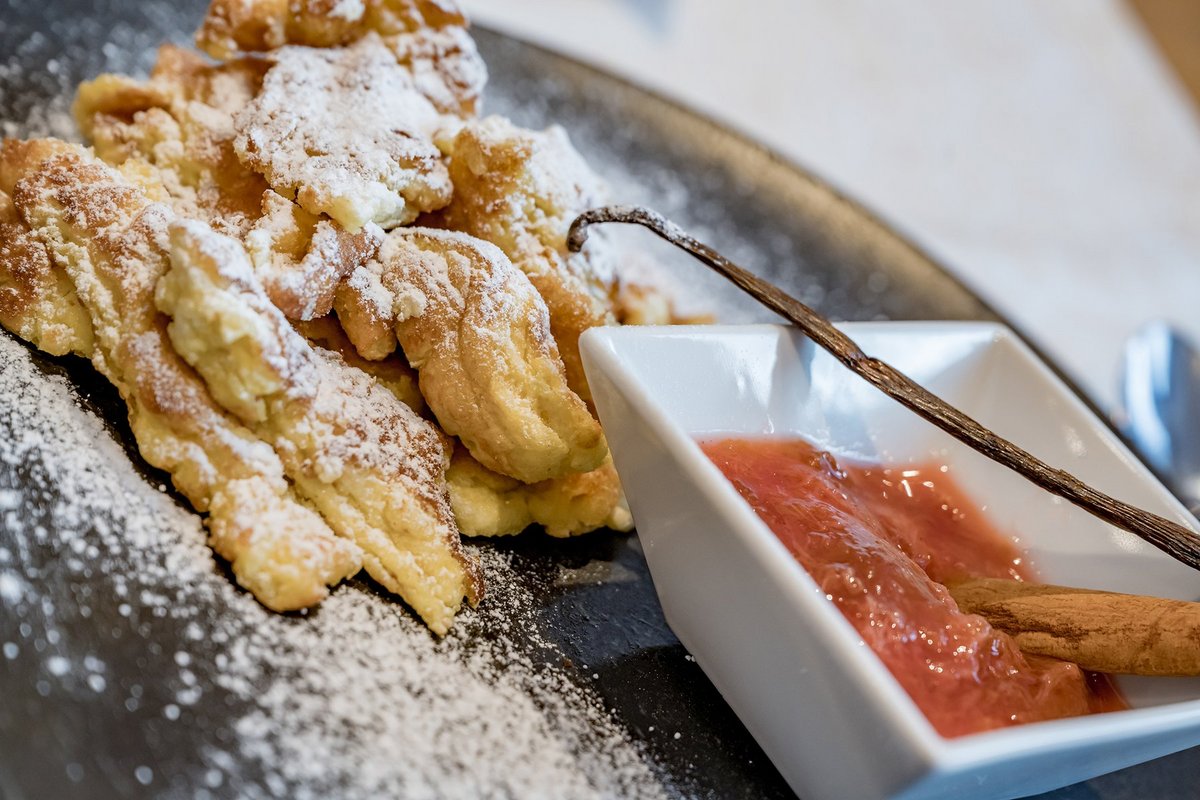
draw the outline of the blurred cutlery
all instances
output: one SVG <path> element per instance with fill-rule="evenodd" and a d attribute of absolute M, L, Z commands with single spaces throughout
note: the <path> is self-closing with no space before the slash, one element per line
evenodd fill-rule
<path fill-rule="evenodd" d="M 1200 512 L 1200 352 L 1184 336 L 1164 322 L 1151 322 L 1128 339 L 1125 347 L 1121 372 L 1120 400 L 1124 416 L 1119 426 L 1152 468 L 1160 475 L 1171 490 L 1195 513 Z"/>

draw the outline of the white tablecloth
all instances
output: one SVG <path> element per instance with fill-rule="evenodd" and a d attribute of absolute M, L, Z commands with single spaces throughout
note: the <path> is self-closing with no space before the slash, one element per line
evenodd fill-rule
<path fill-rule="evenodd" d="M 1143 322 L 1162 317 L 1200 335 L 1200 125 L 1195 110 L 1131 12 L 1117 0 L 927 0 L 919 4 L 858 0 L 758 0 L 467 0 L 475 20 L 582 58 L 670 95 L 755 137 L 814 170 L 871 207 L 948 264 L 955 272 L 1048 349 L 1103 404 L 1113 403 L 1121 343 Z"/>

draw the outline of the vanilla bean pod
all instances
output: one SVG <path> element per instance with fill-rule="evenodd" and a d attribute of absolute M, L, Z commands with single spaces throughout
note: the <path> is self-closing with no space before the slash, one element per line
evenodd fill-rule
<path fill-rule="evenodd" d="M 653 210 L 632 206 L 609 206 L 586 211 L 573 222 L 568 235 L 568 246 L 573 252 L 582 249 L 590 224 L 613 222 L 641 225 L 691 254 L 775 312 L 788 319 L 818 345 L 859 376 L 924 419 L 980 453 L 1014 471 L 1040 487 L 1079 506 L 1104 521 L 1135 534 L 1180 561 L 1200 570 L 1200 536 L 1179 524 L 1098 491 L 1064 470 L 1053 468 L 1031 454 L 998 435 L 881 360 L 866 355 L 856 343 L 824 317 L 770 283 L 742 269 Z"/>

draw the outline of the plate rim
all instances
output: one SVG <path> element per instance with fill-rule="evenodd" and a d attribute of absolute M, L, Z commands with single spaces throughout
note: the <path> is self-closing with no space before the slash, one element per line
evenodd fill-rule
<path fill-rule="evenodd" d="M 585 56 L 579 56 L 487 24 L 471 22 L 471 30 L 512 42 L 536 52 L 542 57 L 563 62 L 589 75 L 590 79 L 607 83 L 633 95 L 639 95 L 722 135 L 755 152 L 826 194 L 835 202 L 842 205 L 880 235 L 937 273 L 942 278 L 968 296 L 997 321 L 1003 324 L 1049 368 L 1138 458 L 1160 481 L 1167 483 L 1164 476 L 1149 465 L 1133 441 L 1122 432 L 1108 413 L 1079 384 L 1062 365 L 1045 350 L 1030 333 L 961 278 L 942 260 L 888 218 L 800 161 L 766 144 L 735 123 L 713 117 L 685 101 L 671 96 L 634 78 L 616 73 Z"/>

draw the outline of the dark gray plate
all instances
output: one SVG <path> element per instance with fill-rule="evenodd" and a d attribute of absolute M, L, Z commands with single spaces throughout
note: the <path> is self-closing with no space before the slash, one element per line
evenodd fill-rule
<path fill-rule="evenodd" d="M 156 613 L 152 594 L 117 595 L 123 554 L 100 557 L 88 569 L 71 569 L 70 538 L 55 529 L 55 486 L 40 485 L 37 453 L 24 464 L 0 464 L 0 487 L 22 491 L 21 520 L 0 514 L 0 564 L 29 591 L 0 593 L 0 643 L 19 644 L 21 656 L 0 658 L 0 798 L 194 796 L 212 777 L 213 764 L 203 754 L 229 745 L 248 700 L 217 679 L 229 643 L 195 635 L 246 602 L 216 574 L 215 587 L 186 615 Z M 476 32 L 492 74 L 487 107 L 532 127 L 558 121 L 611 182 L 619 199 L 654 204 L 712 244 L 832 316 L 847 319 L 996 319 L 989 308 L 934 263 L 860 208 L 806 172 L 684 109 L 581 64 L 497 34 Z M 666 628 L 634 536 L 601 534 L 559 542 L 535 534 L 493 545 L 511 553 L 534 607 L 521 610 L 520 621 L 558 649 L 553 660 L 537 645 L 512 645 L 560 678 L 599 700 L 653 766 L 656 780 L 671 795 L 709 797 L 789 797 L 788 789 L 724 702 Z M 9 136 L 60 130 L 74 84 L 105 69 L 142 71 L 151 63 L 153 46 L 164 39 L 184 41 L 201 14 L 202 3 L 46 2 L 0 2 L 0 120 L 10 120 Z M 1192 751 L 1047 795 L 1058 798 L 1193 797 L 1200 756 Z M 100 415 L 149 482 L 163 479 L 136 457 L 117 395 L 85 362 L 33 355 L 40 371 L 66 377 L 86 408 Z M 628 240 L 651 251 L 685 279 L 692 299 L 717 309 L 727 321 L 760 319 L 759 311 L 726 286 L 639 232 Z M 307 783 L 294 777 L 284 782 L 260 761 L 225 763 L 214 796 L 299 796 Z M 204 701 L 165 721 L 161 711 L 179 697 L 181 672 L 171 655 L 190 652 L 190 679 L 203 690 Z M 86 678 L 46 667 L 55 652 L 75 664 L 103 663 L 105 691 L 87 691 Z M 306 785 L 330 797 L 347 794 L 351 778 L 329 773 Z M 17 436 L 4 409 L 17 399 L 0 397 L 0 435 Z M 261 626 L 309 625 L 309 620 L 264 617 Z M 466 620 L 466 636 L 494 637 L 479 621 Z M 349 720 L 344 737 L 371 736 Z M 369 584 L 357 580 L 340 592 L 371 591 Z M 853 769 L 856 753 L 832 768 Z M 415 765 L 394 763 L 397 777 Z M 44 521 L 44 535 L 25 534 Z M 154 590 L 153 574 L 140 587 Z M 309 754 L 319 767 L 322 751 Z"/>

